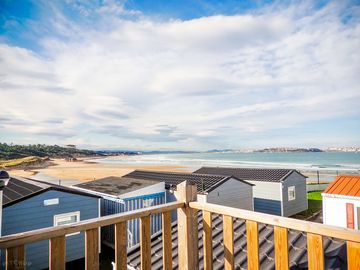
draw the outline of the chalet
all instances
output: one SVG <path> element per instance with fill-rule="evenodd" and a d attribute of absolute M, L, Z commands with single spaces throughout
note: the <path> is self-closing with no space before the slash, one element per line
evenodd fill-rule
<path fill-rule="evenodd" d="M 147 180 L 136 179 L 124 177 L 108 177 L 75 185 L 73 187 L 79 190 L 100 196 L 101 196 L 101 216 L 105 216 L 140 209 L 165 203 L 165 187 L 163 182 Z M 127 238 L 128 248 L 138 243 L 140 238 L 139 231 L 139 219 L 135 219 L 127 222 Z M 102 228 L 102 242 L 108 246 L 114 248 L 114 226 L 107 226 Z M 152 220 L 151 232 L 154 233 L 161 229 L 161 215 L 155 215 Z"/>
<path fill-rule="evenodd" d="M 164 182 L 166 190 L 166 202 L 171 202 L 176 201 L 174 194 L 177 185 L 184 181 L 188 181 L 195 184 L 197 188 L 197 197 L 199 201 L 212 203 L 232 207 L 250 210 L 254 210 L 253 201 L 253 184 L 247 182 L 239 179 L 233 176 L 206 174 L 163 172 L 136 170 L 124 176 L 124 177 L 129 178 Z"/>
<path fill-rule="evenodd" d="M 241 179 L 254 185 L 253 189 L 254 203 L 254 211 L 283 216 L 291 216 L 307 209 L 308 207 L 306 187 L 306 177 L 297 171 L 292 169 L 252 168 L 236 168 L 214 167 L 202 167 L 193 173 L 198 174 L 231 175 L 239 179 Z"/>
<path fill-rule="evenodd" d="M 2 205 L 2 222 L 1 235 L 4 236 L 49 227 L 76 223 L 85 220 L 99 217 L 100 197 L 70 188 L 18 177 L 10 177 L 7 185 L 3 188 Z M 49 241 L 46 240 L 33 243 L 25 246 L 26 261 L 27 259 L 26 269 L 42 269 L 48 267 Z M 84 241 L 85 237 L 83 232 L 70 233 L 66 235 L 66 262 L 73 261 L 84 257 L 85 248 Z M 1 265 L 5 266 L 5 255 L 3 251 L 1 254 Z"/>
<path fill-rule="evenodd" d="M 323 213 L 323 223 L 325 224 L 337 226 L 347 228 L 360 230 L 360 176 L 348 175 L 342 175 L 337 177 L 335 181 L 328 186 L 326 190 L 322 193 Z"/>

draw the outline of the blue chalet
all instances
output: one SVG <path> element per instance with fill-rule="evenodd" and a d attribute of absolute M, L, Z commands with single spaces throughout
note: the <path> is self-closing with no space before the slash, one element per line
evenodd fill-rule
<path fill-rule="evenodd" d="M 83 192 L 67 187 L 55 185 L 44 182 L 17 177 L 11 177 L 7 184 L 3 189 L 2 206 L 2 220 L 1 235 L 3 236 L 48 227 L 74 223 L 88 219 L 96 218 L 100 216 L 100 197 L 96 195 Z M 40 241 L 32 244 L 26 245 L 26 269 L 42 269 L 48 267 L 49 241 Z M 84 232 L 79 233 L 66 235 L 66 261 L 68 262 L 83 258 L 85 253 L 84 246 Z M 1 266 L 5 265 L 4 262 L 5 252 L 1 251 Z"/>
<path fill-rule="evenodd" d="M 74 188 L 78 189 L 82 191 L 101 196 L 101 216 L 103 216 L 125 212 L 139 209 L 162 204 L 166 202 L 165 187 L 164 183 L 157 181 L 155 181 L 112 176 L 75 185 Z M 135 219 L 127 222 L 127 226 L 128 248 L 140 242 L 140 219 Z M 106 226 L 101 228 L 102 243 L 114 249 L 114 225 L 110 226 Z M 161 214 L 152 215 L 151 224 L 151 233 L 153 234 L 161 230 Z"/>

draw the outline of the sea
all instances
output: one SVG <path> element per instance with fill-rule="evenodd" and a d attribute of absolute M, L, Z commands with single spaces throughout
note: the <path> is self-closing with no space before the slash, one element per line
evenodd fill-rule
<path fill-rule="evenodd" d="M 251 152 L 247 153 L 239 152 L 217 152 L 215 153 L 195 153 L 173 154 L 148 154 L 129 156 L 114 156 L 93 160 L 100 163 L 109 163 L 123 165 L 175 165 L 196 168 L 203 166 L 219 166 L 248 167 L 285 168 L 292 168 L 300 170 L 321 171 L 341 171 L 356 172 L 360 173 L 360 153 L 356 152 L 283 152 L 279 153 L 257 152 Z"/>

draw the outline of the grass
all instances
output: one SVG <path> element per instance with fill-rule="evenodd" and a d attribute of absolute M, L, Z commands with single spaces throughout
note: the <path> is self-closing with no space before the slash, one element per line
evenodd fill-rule
<path fill-rule="evenodd" d="M 45 159 L 43 158 L 34 156 L 30 156 L 28 157 L 20 158 L 16 159 L 6 160 L 0 160 L 0 168 L 9 168 L 17 166 L 25 165 L 30 165 L 39 162 L 41 162 Z"/>
<path fill-rule="evenodd" d="M 310 217 L 317 212 L 322 209 L 322 197 L 321 195 L 322 191 L 313 191 L 307 193 L 308 203 L 308 209 L 304 211 L 293 216 L 295 218 L 304 220 Z"/>

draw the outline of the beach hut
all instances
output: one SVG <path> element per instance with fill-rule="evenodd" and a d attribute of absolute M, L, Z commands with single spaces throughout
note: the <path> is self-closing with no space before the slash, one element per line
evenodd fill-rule
<path fill-rule="evenodd" d="M 165 185 L 156 181 L 147 181 L 123 177 L 112 177 L 114 176 L 75 185 L 74 188 L 88 193 L 97 195 L 102 197 L 101 202 L 101 216 L 105 216 L 140 209 L 165 203 Z M 127 226 L 128 248 L 138 243 L 140 239 L 140 219 L 135 219 L 127 222 Z M 114 249 L 114 225 L 103 227 L 101 233 L 102 243 Z M 160 230 L 161 228 L 161 214 L 151 216 L 151 230 L 152 234 Z"/>
<path fill-rule="evenodd" d="M 124 176 L 125 178 L 129 178 L 141 180 L 162 182 L 165 183 L 166 193 L 166 202 L 171 202 L 176 200 L 174 193 L 177 185 L 184 181 L 188 181 L 197 185 L 197 197 L 198 201 L 207 202 L 232 207 L 250 210 L 254 210 L 253 199 L 253 184 L 239 179 L 233 176 L 216 175 L 206 174 L 183 173 L 171 172 L 163 172 L 139 170 L 136 170 Z M 177 215 L 173 215 L 173 219 L 175 219 Z"/>
<path fill-rule="evenodd" d="M 49 184 L 49 183 L 26 179 L 19 177 L 10 177 L 10 179 L 5 187 L 3 187 L 2 206 L 2 222 L 1 235 L 4 236 L 49 227 L 70 224 L 85 220 L 99 217 L 100 197 L 67 187 Z M 48 267 L 49 241 L 39 241 L 25 246 L 26 262 L 26 269 L 43 269 Z M 69 262 L 83 258 L 85 253 L 84 240 L 84 232 L 77 233 L 66 235 L 66 261 Z M 5 266 L 5 252 L 1 252 L 1 267 Z"/>
<path fill-rule="evenodd" d="M 323 223 L 325 224 L 337 226 L 347 228 L 360 230 L 360 176 L 348 175 L 342 175 L 337 177 L 335 181 L 328 186 L 326 190 L 322 193 L 323 213 Z"/>
<path fill-rule="evenodd" d="M 293 169 L 256 168 L 237 168 L 215 167 L 202 167 L 194 172 L 194 173 L 222 175 L 230 175 L 246 181 L 254 185 L 253 189 L 254 203 L 254 211 L 283 216 L 291 216 L 307 209 L 308 205 L 306 187 L 306 176 Z"/>

